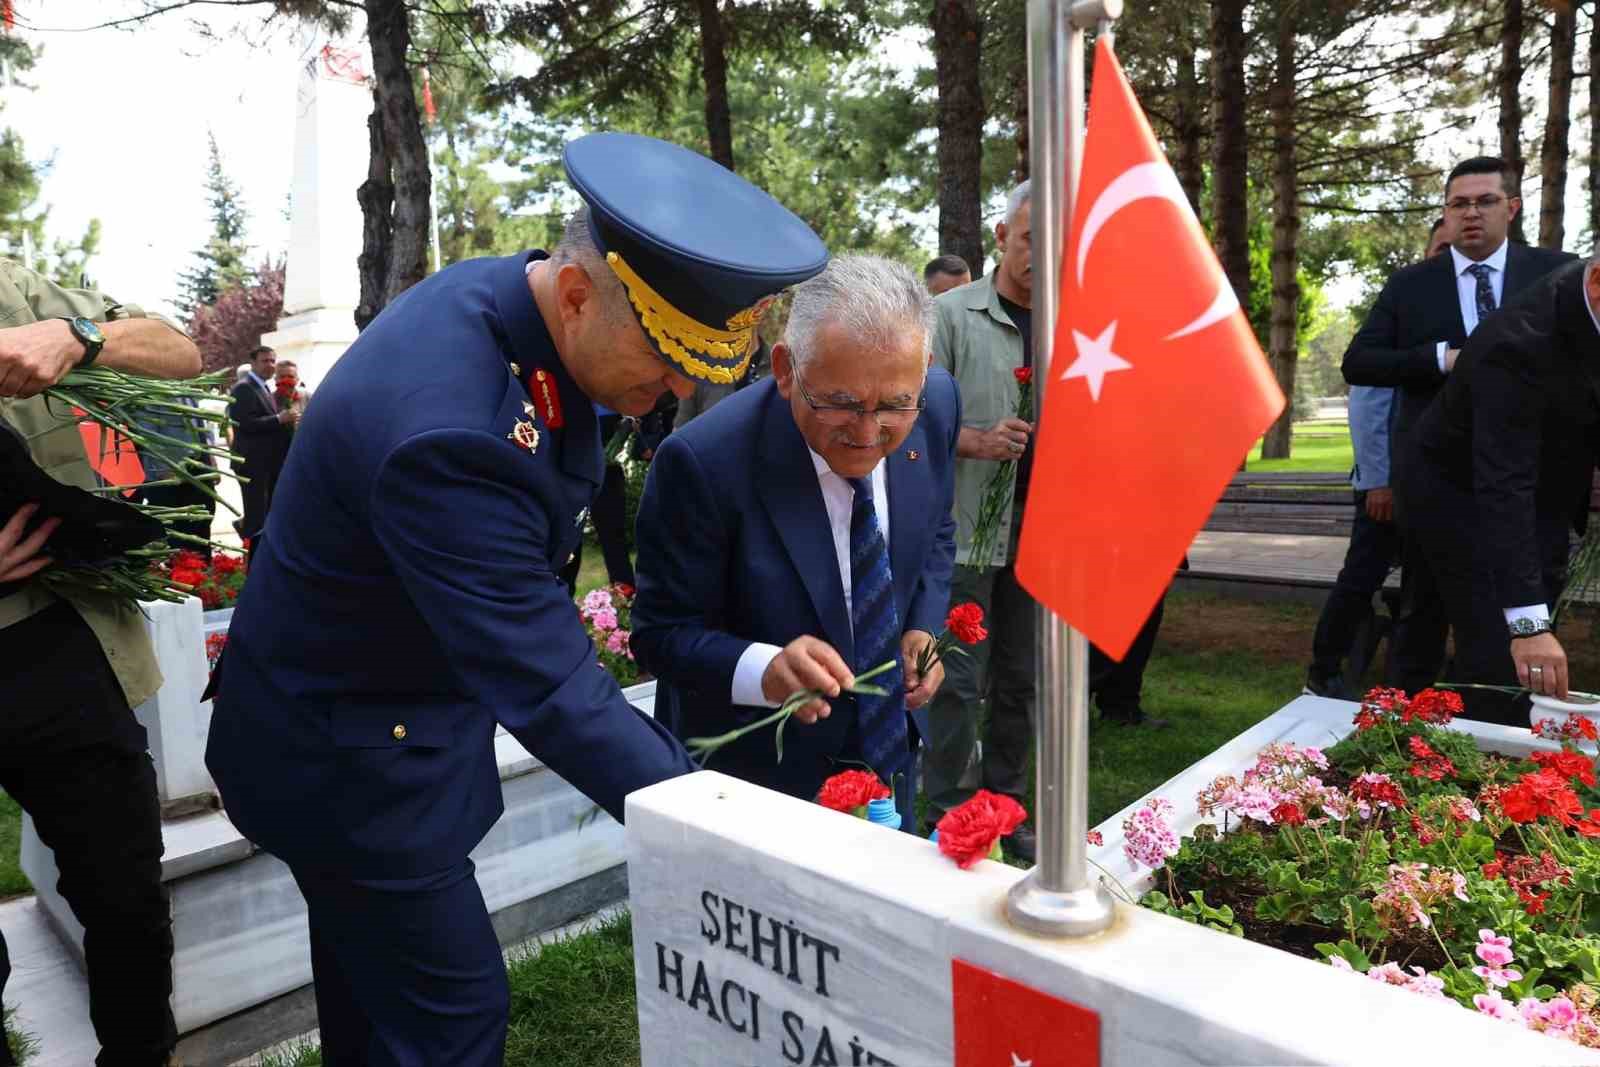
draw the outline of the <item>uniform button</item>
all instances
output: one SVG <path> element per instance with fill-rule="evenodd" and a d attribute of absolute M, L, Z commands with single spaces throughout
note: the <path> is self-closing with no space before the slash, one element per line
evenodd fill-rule
<path fill-rule="evenodd" d="M 407 735 L 406 727 L 402 724 L 398 724 L 394 726 L 392 733 L 397 742 L 404 740 Z"/>
<path fill-rule="evenodd" d="M 574 561 L 576 557 L 575 553 L 570 553 L 567 562 L 569 565 Z"/>

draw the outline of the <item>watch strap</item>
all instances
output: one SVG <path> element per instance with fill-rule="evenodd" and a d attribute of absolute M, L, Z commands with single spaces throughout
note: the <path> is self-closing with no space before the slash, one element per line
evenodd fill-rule
<path fill-rule="evenodd" d="M 98 338 L 87 336 L 80 325 L 81 317 L 62 316 L 62 320 L 66 322 L 74 337 L 83 345 L 85 352 L 84 357 L 74 366 L 78 369 L 89 367 L 94 363 L 100 354 L 104 343 L 103 337 Z"/>

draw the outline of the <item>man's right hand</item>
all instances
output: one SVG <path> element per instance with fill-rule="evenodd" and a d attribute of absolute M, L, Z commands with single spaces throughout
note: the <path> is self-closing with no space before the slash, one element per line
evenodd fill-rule
<path fill-rule="evenodd" d="M 1367 490 L 1365 497 L 1365 509 L 1368 516 L 1373 520 L 1380 523 L 1389 523 L 1393 521 L 1393 513 L 1394 501 L 1392 488 L 1384 487 Z"/>
<path fill-rule="evenodd" d="M 769 702 L 779 706 L 797 691 L 813 689 L 820 690 L 826 697 L 837 697 L 843 688 L 851 685 L 855 677 L 835 649 L 822 640 L 809 636 L 802 636 L 789 643 L 769 663 L 762 676 L 761 685 L 763 694 Z M 829 715 L 831 710 L 826 700 L 816 699 L 797 709 L 793 714 L 801 723 L 810 724 Z"/>
<path fill-rule="evenodd" d="M 24 530 L 39 508 L 35 502 L 22 506 L 0 529 L 0 584 L 21 582 L 54 562 L 51 558 L 39 554 L 49 538 L 60 524 L 60 518 L 49 518 L 30 535 L 24 537 Z"/>
<path fill-rule="evenodd" d="M 1022 454 L 1034 428 L 1031 424 L 1019 418 L 1009 417 L 1002 419 L 986 430 L 964 429 L 958 449 L 960 457 L 993 461 L 1017 460 Z"/>
<path fill-rule="evenodd" d="M 277 413 L 278 421 L 282 424 L 292 426 L 296 424 L 299 420 L 299 415 L 294 409 L 290 408 L 281 411 Z"/>

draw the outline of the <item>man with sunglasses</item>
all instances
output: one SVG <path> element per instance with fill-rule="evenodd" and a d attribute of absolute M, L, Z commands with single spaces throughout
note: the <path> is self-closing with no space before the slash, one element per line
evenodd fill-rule
<path fill-rule="evenodd" d="M 1457 164 L 1446 179 L 1445 220 L 1452 233 L 1449 252 L 1407 267 L 1390 277 L 1345 355 L 1342 370 L 1349 384 L 1396 389 L 1391 420 L 1392 487 L 1394 492 L 1394 518 L 1402 537 L 1403 612 L 1391 660 L 1391 683 L 1412 692 L 1435 682 L 1442 665 L 1447 624 L 1443 598 L 1415 535 L 1419 498 L 1414 486 L 1414 454 L 1408 444 L 1416 426 L 1445 383 L 1468 336 L 1513 297 L 1573 257 L 1569 254 L 1508 241 L 1509 226 L 1521 207 L 1514 171 L 1501 158 L 1476 157 Z"/>
<path fill-rule="evenodd" d="M 954 557 L 953 472 L 960 422 L 958 393 L 948 373 L 929 366 L 931 305 L 920 281 L 906 267 L 872 256 L 835 259 L 823 273 L 796 288 L 784 340 L 772 347 L 773 377 L 741 391 L 666 440 L 656 454 L 639 509 L 638 585 L 631 646 L 640 666 L 659 677 L 655 715 L 681 738 L 716 735 L 766 716 L 796 691 L 815 688 L 825 695 L 799 709 L 783 736 L 783 758 L 778 760 L 774 727 L 753 732 L 717 752 L 708 767 L 809 800 L 833 772 L 865 766 L 893 786 L 904 829 L 914 831 L 915 751 L 926 730 L 926 706 L 943 679 L 942 665 L 919 674 L 917 656 L 944 626 Z M 886 663 L 895 666 L 872 679 L 884 696 L 844 694 L 854 677 Z"/>

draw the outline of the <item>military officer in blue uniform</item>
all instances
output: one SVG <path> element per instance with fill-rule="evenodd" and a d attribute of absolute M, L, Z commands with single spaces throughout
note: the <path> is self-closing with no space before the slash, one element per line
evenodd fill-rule
<path fill-rule="evenodd" d="M 823 269 L 828 255 L 812 230 L 759 189 L 694 152 L 646 137 L 596 133 L 566 146 L 565 171 L 584 203 L 554 251 L 459 263 L 418 284 L 390 304 L 332 369 L 298 430 L 220 665 L 207 757 L 231 819 L 248 838 L 288 863 L 305 897 L 325 1063 L 467 1067 L 501 1064 L 509 998 L 503 963 L 468 854 L 503 811 L 494 747 L 496 724 L 619 820 L 629 791 L 696 769 L 672 735 L 630 706 L 597 659 L 557 573 L 578 546 L 584 513 L 602 481 L 603 445 L 592 403 L 643 416 L 666 389 L 687 396 L 695 381 L 736 381 L 756 347 L 756 325 L 773 295 Z"/>

